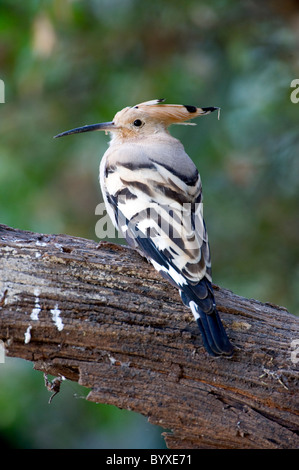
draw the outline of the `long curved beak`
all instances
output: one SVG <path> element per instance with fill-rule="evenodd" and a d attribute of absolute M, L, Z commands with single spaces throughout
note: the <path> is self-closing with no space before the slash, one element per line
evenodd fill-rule
<path fill-rule="evenodd" d="M 54 136 L 54 138 L 58 138 L 64 136 L 74 134 L 86 132 L 99 130 L 108 131 L 112 131 L 116 129 L 117 128 L 112 120 L 111 122 L 101 123 L 90 125 L 85 125 L 85 126 L 72 129 L 58 134 L 58 135 Z"/>

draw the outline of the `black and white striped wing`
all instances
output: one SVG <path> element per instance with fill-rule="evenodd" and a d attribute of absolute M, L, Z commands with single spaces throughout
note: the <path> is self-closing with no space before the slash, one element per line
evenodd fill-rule
<path fill-rule="evenodd" d="M 195 170 L 193 177 L 186 180 L 176 174 L 174 170 L 150 159 L 125 164 L 120 161 L 112 168 L 106 167 L 106 174 L 105 183 L 107 202 L 114 213 L 115 221 L 118 228 L 130 245 L 138 249 L 168 281 L 179 289 L 183 301 L 192 311 L 201 331 L 206 349 L 211 354 L 231 354 L 232 349 L 222 325 L 216 309 L 211 282 L 211 265 L 208 238 L 203 216 L 201 194 L 201 185 L 199 173 Z"/>
<path fill-rule="evenodd" d="M 202 214 L 201 187 L 200 178 L 196 169 L 192 181 L 185 182 L 163 165 L 149 159 L 145 161 L 127 164 L 120 162 L 112 167 L 106 166 L 105 173 L 104 193 L 106 194 L 106 202 L 113 208 L 113 212 L 120 212 L 116 216 L 118 222 L 114 222 L 131 245 L 136 245 L 134 240 L 138 237 L 149 238 L 161 253 L 190 282 L 196 285 L 205 275 L 211 281 L 211 265 L 207 233 Z"/>

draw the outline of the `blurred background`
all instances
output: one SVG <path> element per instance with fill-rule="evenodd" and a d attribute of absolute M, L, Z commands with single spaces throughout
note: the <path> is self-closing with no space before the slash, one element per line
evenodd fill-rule
<path fill-rule="evenodd" d="M 299 6 L 296 0 L 275 1 L 191 0 L 153 0 L 146 2 L 135 0 L 27 0 L 23 2 L 0 0 L 0 79 L 5 83 L 5 102 L 0 105 L 0 222 L 16 228 L 44 233 L 63 233 L 97 240 L 95 233 L 95 208 L 102 200 L 98 180 L 98 166 L 109 139 L 102 133 L 93 133 L 53 140 L 52 136 L 62 131 L 87 124 L 111 120 L 118 110 L 150 99 L 165 98 L 170 103 L 222 107 L 220 122 L 215 113 L 197 121 L 197 127 L 172 126 L 171 132 L 182 141 L 201 173 L 204 193 L 204 211 L 211 244 L 214 282 L 240 295 L 283 305 L 296 315 L 299 311 L 299 227 L 298 214 L 299 192 L 299 105 L 291 102 L 291 81 L 299 77 Z M 44 387 L 42 373 L 33 370 L 30 362 L 7 358 L 5 364 L 0 364 L 0 445 L 16 448 L 163 448 L 162 429 L 151 425 L 142 416 L 110 406 L 85 402 L 86 390 L 71 382 L 63 383 L 61 393 L 48 405 L 49 394 Z"/>

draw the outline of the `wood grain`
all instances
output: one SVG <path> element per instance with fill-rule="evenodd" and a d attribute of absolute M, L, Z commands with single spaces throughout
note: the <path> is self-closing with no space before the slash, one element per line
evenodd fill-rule
<path fill-rule="evenodd" d="M 165 437 L 168 447 L 181 449 L 196 448 L 297 448 L 299 443 L 298 371 L 299 360 L 293 347 L 299 339 L 299 319 L 288 312 L 285 308 L 238 296 L 227 290 L 215 286 L 216 302 L 229 336 L 236 347 L 236 354 L 231 358 L 211 358 L 205 352 L 195 323 L 189 310 L 183 306 L 177 292 L 137 253 L 130 248 L 62 235 L 46 235 L 22 231 L 0 225 L 0 339 L 4 341 L 7 355 L 32 360 L 36 369 L 55 375 L 59 374 L 92 389 L 87 398 L 96 402 L 107 403 L 138 412 L 148 417 L 150 421 L 166 428 Z"/>

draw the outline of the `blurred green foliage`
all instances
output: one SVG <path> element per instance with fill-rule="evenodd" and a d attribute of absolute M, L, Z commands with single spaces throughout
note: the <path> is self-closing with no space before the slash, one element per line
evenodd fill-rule
<path fill-rule="evenodd" d="M 200 171 L 203 183 L 206 219 L 211 244 L 214 282 L 239 294 L 283 305 L 295 314 L 299 313 L 299 245 L 298 240 L 299 164 L 298 105 L 290 101 L 291 81 L 299 77 L 298 34 L 299 9 L 296 2 L 256 1 L 236 2 L 232 0 L 171 0 L 143 2 L 136 0 L 28 0 L 24 2 L 0 0 L 0 78 L 5 82 L 5 103 L 0 105 L 0 222 L 15 227 L 46 233 L 64 233 L 96 239 L 94 229 L 97 219 L 94 211 L 101 198 L 98 182 L 98 164 L 107 146 L 107 138 L 101 132 L 53 140 L 52 135 L 81 125 L 110 120 L 121 107 L 156 98 L 166 98 L 168 102 L 222 107 L 220 122 L 212 115 L 198 121 L 198 127 L 173 127 L 172 134 L 181 139 Z M 93 412 L 98 416 L 98 432 L 108 433 L 106 416 L 117 412 L 71 400 L 67 407 L 56 405 L 62 429 L 67 420 L 71 436 L 55 438 L 55 429 L 50 427 L 47 432 L 44 396 L 29 404 L 29 396 L 36 387 L 37 373 L 29 374 L 27 365 L 22 373 L 31 377 L 29 387 L 18 369 L 12 368 L 12 377 L 3 376 L 4 367 L 0 365 L 0 431 L 14 447 L 76 447 L 81 438 L 82 446 L 114 446 L 105 439 L 87 438 L 96 427 Z M 143 445 L 160 446 L 145 435 Z M 84 423 L 77 430 L 72 413 L 78 413 L 77 423 Z M 124 431 L 124 444 L 132 448 L 134 439 L 129 443 Z M 37 438 L 40 429 L 45 439 Z M 53 416 L 55 406 L 54 401 L 50 408 Z M 12 391 L 8 384 L 15 384 Z M 63 418 L 64 408 L 68 416 Z"/>

